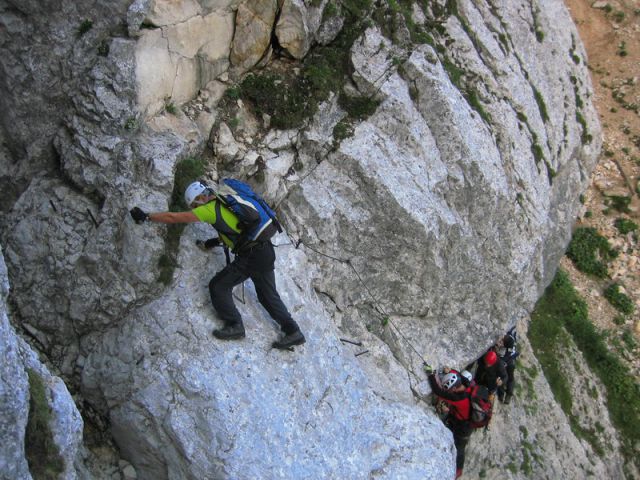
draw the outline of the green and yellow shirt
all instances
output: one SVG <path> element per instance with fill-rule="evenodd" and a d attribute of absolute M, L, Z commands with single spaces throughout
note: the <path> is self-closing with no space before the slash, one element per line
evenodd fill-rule
<path fill-rule="evenodd" d="M 239 237 L 240 233 L 238 226 L 238 217 L 218 200 L 214 200 L 206 204 L 193 209 L 192 211 L 200 221 L 211 224 L 217 231 L 222 242 L 227 246 L 233 248 Z"/>

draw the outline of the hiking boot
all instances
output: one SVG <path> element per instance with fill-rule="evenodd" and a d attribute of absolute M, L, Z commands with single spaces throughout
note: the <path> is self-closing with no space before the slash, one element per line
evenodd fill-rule
<path fill-rule="evenodd" d="M 292 333 L 287 334 L 279 340 L 273 342 L 272 347 L 279 349 L 289 349 L 294 346 L 303 344 L 306 340 L 300 329 Z"/>
<path fill-rule="evenodd" d="M 513 395 L 508 394 L 505 396 L 504 403 L 505 404 L 509 404 L 511 400 L 512 396 Z"/>
<path fill-rule="evenodd" d="M 457 479 L 462 476 L 462 468 L 461 470 L 460 468 L 456 470 L 456 474 L 455 478 Z"/>
<path fill-rule="evenodd" d="M 240 339 L 245 337 L 245 330 L 242 324 L 229 324 L 221 329 L 217 329 L 212 332 L 215 337 L 222 340 L 227 340 Z"/>

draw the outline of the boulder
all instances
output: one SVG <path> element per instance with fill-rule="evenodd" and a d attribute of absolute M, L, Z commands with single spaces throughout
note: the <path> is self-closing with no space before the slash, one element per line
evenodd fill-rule
<path fill-rule="evenodd" d="M 239 5 L 236 13 L 235 32 L 231 48 L 230 58 L 231 64 L 239 74 L 244 73 L 259 62 L 270 47 L 271 35 L 278 5 L 276 0 L 260 0 L 258 1 L 245 1 Z"/>

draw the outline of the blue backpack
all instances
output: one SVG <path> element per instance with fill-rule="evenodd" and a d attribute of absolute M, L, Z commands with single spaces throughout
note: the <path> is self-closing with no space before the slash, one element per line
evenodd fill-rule
<path fill-rule="evenodd" d="M 241 223 L 253 223 L 247 221 L 247 209 L 255 210 L 259 214 L 260 220 L 252 229 L 242 233 L 246 234 L 248 241 L 252 242 L 269 240 L 276 232 L 282 232 L 282 228 L 276 217 L 275 213 L 262 197 L 255 193 L 249 185 L 239 180 L 226 178 L 221 182 L 232 191 L 220 192 L 218 196 L 225 204 L 238 218 Z"/>

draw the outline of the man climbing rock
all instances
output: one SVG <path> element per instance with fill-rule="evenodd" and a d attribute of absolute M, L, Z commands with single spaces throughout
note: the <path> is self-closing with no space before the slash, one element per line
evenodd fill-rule
<path fill-rule="evenodd" d="M 492 348 L 484 355 L 483 359 L 478 361 L 478 366 L 475 377 L 477 384 L 487 387 L 490 395 L 491 403 L 493 402 L 496 390 L 502 385 L 507 382 L 508 378 L 504 363 L 499 359 L 496 353 Z"/>
<path fill-rule="evenodd" d="M 506 372 L 508 377 L 506 383 L 502 385 L 498 388 L 498 399 L 506 404 L 509 404 L 514 392 L 514 376 L 516 364 L 516 358 L 518 357 L 519 353 L 516 348 L 516 332 L 514 328 L 497 342 L 496 349 L 501 362 L 505 364 Z"/>
<path fill-rule="evenodd" d="M 462 380 L 462 376 L 457 371 L 450 371 L 441 379 L 433 373 L 427 377 L 433 393 L 446 405 L 444 423 L 452 432 L 457 453 L 456 456 L 456 478 L 461 477 L 464 466 L 466 446 L 472 432 L 472 428 L 470 423 L 471 407 L 469 388 L 465 386 Z"/>
<path fill-rule="evenodd" d="M 269 240 L 277 228 L 268 216 L 262 215 L 267 221 L 261 221 L 260 205 L 251 205 L 245 199 L 237 197 L 242 209 L 242 214 L 234 213 L 222 195 L 217 195 L 215 191 L 203 182 L 195 181 L 188 186 L 184 195 L 185 203 L 192 210 L 185 212 L 160 212 L 148 213 L 136 206 L 129 212 L 137 224 L 149 221 L 169 224 L 203 222 L 211 224 L 216 230 L 219 236 L 200 243 L 203 248 L 210 249 L 219 245 L 227 246 L 235 255 L 234 260 L 214 276 L 209 283 L 209 290 L 212 304 L 224 323 L 223 328 L 214 330 L 212 335 L 221 340 L 241 339 L 246 335 L 240 314 L 233 301 L 232 291 L 234 287 L 249 278 L 253 281 L 259 302 L 279 325 L 285 335 L 272 344 L 274 348 L 285 349 L 305 343 L 305 338 L 298 325 L 293 319 L 277 292 L 274 273 L 275 253 L 273 245 Z"/>

